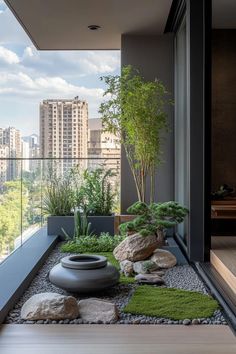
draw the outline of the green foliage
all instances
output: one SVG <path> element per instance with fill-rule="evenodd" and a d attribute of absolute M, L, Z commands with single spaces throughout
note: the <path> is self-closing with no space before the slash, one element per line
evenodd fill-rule
<path fill-rule="evenodd" d="M 105 76 L 100 79 L 105 82 L 107 89 L 103 95 L 107 98 L 100 106 L 100 112 L 102 116 L 102 120 L 105 130 L 114 134 L 119 138 L 125 149 L 127 158 L 129 162 L 133 175 L 137 191 L 139 201 L 145 201 L 146 195 L 146 182 L 147 176 L 151 176 L 150 193 L 150 201 L 153 201 L 155 189 L 154 176 L 157 168 L 162 161 L 161 157 L 162 153 L 162 141 L 163 131 L 168 129 L 167 116 L 165 109 L 166 105 L 172 103 L 167 99 L 168 93 L 163 84 L 159 80 L 149 81 L 145 81 L 138 71 L 131 66 L 126 66 L 122 68 L 121 75 L 110 76 Z"/>
<path fill-rule="evenodd" d="M 153 203 L 149 205 L 142 202 L 137 202 L 127 209 L 128 212 L 138 216 L 134 220 L 120 225 L 120 230 L 121 234 L 126 234 L 132 232 L 137 232 L 144 236 L 157 233 L 159 229 L 160 230 L 171 228 L 183 221 L 185 217 L 188 213 L 188 209 L 182 206 L 178 203 L 173 201 L 161 203 Z"/>
<path fill-rule="evenodd" d="M 72 215 L 75 209 L 79 209 L 82 212 L 89 215 L 111 215 L 116 202 L 117 194 L 111 180 L 117 174 L 111 169 L 106 170 L 103 168 L 99 168 L 92 170 L 87 169 L 81 173 L 79 166 L 71 169 L 68 173 L 60 174 L 57 169 L 51 169 L 47 178 L 46 183 L 43 200 L 43 210 L 44 214 L 57 216 Z"/>
<path fill-rule="evenodd" d="M 5 182 L 3 191 L 0 197 L 0 255 L 6 252 L 12 251 L 14 248 L 14 242 L 17 237 L 21 235 L 21 226 L 24 228 L 28 226 L 27 215 L 29 204 L 28 192 L 26 186 L 19 180 L 13 181 Z M 21 223 L 21 216 L 22 218 L 22 226 Z"/>
<path fill-rule="evenodd" d="M 44 189 L 43 205 L 42 209 L 44 214 L 48 215 L 57 216 L 65 216 L 72 215 L 75 204 L 73 187 L 72 184 L 72 178 L 70 173 L 59 174 L 58 171 L 51 169 L 47 177 L 45 191 Z"/>
<path fill-rule="evenodd" d="M 165 318 L 169 318 L 173 320 L 179 320 L 200 318 L 211 317 L 219 307 L 217 301 L 213 300 L 212 297 L 196 292 L 188 291 L 172 288 L 159 288 L 146 285 L 144 286 L 139 286 L 136 290 L 130 301 L 123 311 L 127 313 Z"/>
<path fill-rule="evenodd" d="M 83 237 L 91 237 L 93 234 L 93 232 L 91 232 L 91 223 L 89 222 L 86 214 L 81 214 L 80 211 L 75 211 L 74 216 L 74 229 L 73 242 L 77 243 Z M 67 240 L 70 240 L 70 237 L 62 227 L 62 230 Z"/>
<path fill-rule="evenodd" d="M 83 180 L 82 185 L 80 189 L 80 198 L 83 202 L 81 206 L 86 205 L 87 210 L 89 215 L 111 215 L 114 207 L 116 195 L 113 190 L 111 179 L 117 174 L 111 169 L 106 170 L 102 168 L 98 168 L 94 170 L 85 170 L 83 174 Z"/>
<path fill-rule="evenodd" d="M 117 245 L 122 241 L 123 241 L 125 237 L 123 236 L 111 236 L 107 233 L 103 233 L 99 236 L 87 236 L 76 238 L 75 240 L 71 241 L 68 242 L 61 247 L 62 252 L 82 253 L 91 252 L 112 252 Z"/>

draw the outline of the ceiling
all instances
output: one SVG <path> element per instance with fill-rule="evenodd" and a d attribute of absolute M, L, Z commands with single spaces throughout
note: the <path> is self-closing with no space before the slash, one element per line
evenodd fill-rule
<path fill-rule="evenodd" d="M 212 0 L 212 18 L 213 16 L 212 22 L 213 28 L 219 28 L 231 29 L 235 28 L 236 30 L 236 0 Z"/>
<path fill-rule="evenodd" d="M 73 50 L 104 49 L 120 49 L 121 45 L 121 34 L 159 34 L 163 33 L 171 5 L 172 0 L 19 0 L 6 0 L 6 2 L 28 34 L 37 48 L 43 50 Z M 92 31 L 88 29 L 88 25 L 98 25 L 102 27 L 96 31 Z"/>

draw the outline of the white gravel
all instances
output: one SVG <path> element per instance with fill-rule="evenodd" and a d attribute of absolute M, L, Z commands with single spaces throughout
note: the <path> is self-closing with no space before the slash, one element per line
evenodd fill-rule
<path fill-rule="evenodd" d="M 120 284 L 110 289 L 91 296 L 108 300 L 116 304 L 120 311 L 120 319 L 114 323 L 121 324 L 183 324 L 187 325 L 194 324 L 227 324 L 221 311 L 217 310 L 211 318 L 197 318 L 192 321 L 188 319 L 178 321 L 174 321 L 170 319 L 145 316 L 143 315 L 134 315 L 122 313 L 122 308 L 127 304 L 135 289 L 139 285 L 133 284 Z M 51 324 L 77 324 L 88 323 L 83 321 L 79 318 L 74 320 L 68 320 L 53 321 L 49 320 L 43 321 L 25 321 L 20 318 L 20 310 L 25 301 L 35 294 L 43 292 L 56 292 L 62 294 L 68 294 L 67 292 L 52 285 L 48 279 L 47 274 L 54 265 L 58 263 L 61 258 L 68 255 L 60 252 L 60 243 L 53 251 L 32 282 L 29 287 L 6 318 L 5 323 L 10 323 Z M 191 266 L 187 265 L 177 266 L 171 269 L 167 270 L 164 279 L 167 287 L 198 291 L 204 294 L 208 293 L 204 285 Z M 89 297 L 74 294 L 72 295 L 78 299 Z"/>

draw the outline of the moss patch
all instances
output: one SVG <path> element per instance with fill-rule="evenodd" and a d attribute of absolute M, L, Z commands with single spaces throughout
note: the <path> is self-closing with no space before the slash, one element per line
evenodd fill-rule
<path fill-rule="evenodd" d="M 218 303 L 212 297 L 195 292 L 171 288 L 158 288 L 146 285 L 142 286 L 139 286 L 136 290 L 130 301 L 123 311 L 126 313 L 137 314 L 165 318 L 169 318 L 173 320 L 179 320 L 210 317 L 213 315 L 214 311 L 218 309 Z"/>
<path fill-rule="evenodd" d="M 95 254 L 100 255 L 102 255 L 106 257 L 108 261 L 109 262 L 113 265 L 119 270 L 120 270 L 119 263 L 115 258 L 112 252 L 100 252 Z M 120 283 L 127 284 L 132 283 L 136 282 L 135 281 L 134 277 L 127 277 L 123 275 L 121 275 L 120 278 Z M 89 253 L 92 254 L 94 253 Z"/>

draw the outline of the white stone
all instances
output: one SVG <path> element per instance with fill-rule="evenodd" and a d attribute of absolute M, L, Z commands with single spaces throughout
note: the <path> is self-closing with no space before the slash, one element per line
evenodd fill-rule
<path fill-rule="evenodd" d="M 78 304 L 80 317 L 84 320 L 86 321 L 95 323 L 100 322 L 104 323 L 108 322 L 115 321 L 118 319 L 118 310 L 115 304 L 112 303 L 107 301 L 102 300 L 95 298 L 90 298 L 88 299 L 80 300 Z"/>
<path fill-rule="evenodd" d="M 128 260 L 123 260 L 125 261 L 120 262 L 120 267 L 121 273 L 125 274 L 124 275 L 128 277 L 133 275 L 133 265 L 134 263 Z"/>
<path fill-rule="evenodd" d="M 176 257 L 170 252 L 166 250 L 160 249 L 156 249 L 151 258 L 149 259 L 154 262 L 155 262 L 159 269 L 160 268 L 167 269 L 175 266 L 177 262 Z"/>
<path fill-rule="evenodd" d="M 78 317 L 79 313 L 78 304 L 75 298 L 71 296 L 66 296 L 55 293 L 42 293 L 31 296 L 31 298 L 26 301 L 22 307 L 21 312 L 21 318 L 25 320 L 44 320 L 49 319 L 53 320 L 74 319 Z"/>

